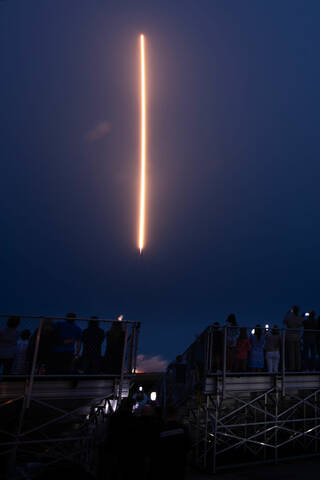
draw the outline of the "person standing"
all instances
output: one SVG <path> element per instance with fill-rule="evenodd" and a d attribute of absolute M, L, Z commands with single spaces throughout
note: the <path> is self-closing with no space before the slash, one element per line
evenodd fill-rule
<path fill-rule="evenodd" d="M 261 372 L 264 368 L 264 350 L 265 338 L 262 332 L 262 329 L 260 325 L 256 325 L 254 332 L 250 338 L 250 345 L 251 347 L 249 361 L 249 366 L 252 372 Z"/>
<path fill-rule="evenodd" d="M 82 358 L 83 362 L 83 369 L 85 374 L 95 374 L 100 373 L 101 367 L 101 347 L 104 340 L 105 335 L 103 330 L 99 326 L 99 322 L 98 317 L 91 317 L 88 323 L 88 328 L 84 330 L 82 335 L 83 349 L 83 354 Z"/>
<path fill-rule="evenodd" d="M 54 368 L 57 373 L 68 374 L 72 373 L 72 364 L 74 359 L 79 359 L 81 344 L 82 333 L 80 328 L 74 324 L 76 316 L 75 313 L 68 313 L 65 320 L 58 322 L 54 325 L 55 332 L 57 336 L 58 342 L 54 348 L 54 358 L 55 364 Z"/>
<path fill-rule="evenodd" d="M 7 327 L 0 330 L 0 364 L 3 368 L 3 374 L 6 375 L 10 374 L 13 364 L 17 349 L 17 343 L 19 336 L 18 327 L 20 323 L 20 317 L 15 316 L 11 316 L 7 321 Z"/>
<path fill-rule="evenodd" d="M 275 324 L 271 331 L 270 335 L 267 335 L 265 342 L 266 361 L 269 374 L 270 373 L 278 373 L 279 363 L 280 359 L 281 341 L 279 327 Z"/>
<path fill-rule="evenodd" d="M 312 371 L 316 369 L 317 342 L 316 331 L 317 327 L 315 315 L 316 315 L 314 310 L 311 310 L 309 314 L 305 314 L 305 317 L 303 321 L 303 325 L 304 329 L 303 334 L 303 366 L 304 370 Z"/>
<path fill-rule="evenodd" d="M 17 343 L 16 353 L 12 368 L 12 373 L 18 375 L 24 375 L 28 373 L 28 353 L 29 339 L 31 334 L 30 330 L 26 329 L 21 332 L 20 338 Z"/>
<path fill-rule="evenodd" d="M 179 404 L 184 398 L 186 394 L 186 379 L 187 367 L 183 360 L 183 355 L 178 355 L 175 362 L 173 362 L 169 365 L 167 370 L 170 381 L 169 379 L 172 389 L 172 395 L 171 399 L 174 404 Z"/>
<path fill-rule="evenodd" d="M 106 373 L 113 374 L 119 374 L 121 373 L 123 353 L 125 340 L 125 333 L 122 327 L 122 324 L 120 320 L 115 320 L 112 324 L 109 330 L 106 335 L 107 344 L 105 356 L 105 367 Z"/>
<path fill-rule="evenodd" d="M 301 336 L 300 332 L 302 325 L 302 320 L 299 314 L 299 306 L 293 306 L 292 308 L 286 315 L 283 323 L 287 326 L 286 335 L 286 342 L 285 340 L 286 353 L 285 357 L 286 361 L 286 369 L 289 371 L 294 371 L 296 372 L 301 370 L 301 363 L 300 340 Z"/>
<path fill-rule="evenodd" d="M 53 319 L 47 318 L 44 319 L 41 331 L 36 366 L 37 364 L 37 371 L 47 374 L 55 373 L 55 354 L 54 350 L 56 346 L 61 341 L 54 327 Z M 36 341 L 38 332 L 38 327 L 32 335 L 29 342 L 28 353 L 28 358 L 29 366 L 31 366 L 33 361 L 33 357 L 35 352 Z"/>
<path fill-rule="evenodd" d="M 231 313 L 226 319 L 227 331 L 227 369 L 230 371 L 235 371 L 236 363 L 236 348 L 239 335 L 239 330 L 235 314 Z"/>
<path fill-rule="evenodd" d="M 251 348 L 251 346 L 249 340 L 247 336 L 247 332 L 245 327 L 241 327 L 240 330 L 239 339 L 238 337 L 235 354 L 236 371 L 239 372 L 245 372 L 247 369 L 247 361 L 249 352 Z"/>

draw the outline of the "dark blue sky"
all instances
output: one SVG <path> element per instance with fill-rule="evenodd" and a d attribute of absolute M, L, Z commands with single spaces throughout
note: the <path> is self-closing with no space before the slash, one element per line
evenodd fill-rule
<path fill-rule="evenodd" d="M 284 313 L 293 302 L 305 308 L 320 308 L 318 289 L 320 256 L 319 171 L 320 2 L 316 1 L 212 0 L 146 2 L 98 0 L 40 1 L 13 0 L 0 2 L 0 48 L 1 66 L 0 89 L 0 159 L 0 263 L 1 311 L 62 314 L 68 311 L 112 317 L 123 312 L 128 319 L 143 321 L 142 352 L 149 354 L 161 354 L 170 359 L 185 348 L 202 329 L 212 321 L 222 321 L 230 311 L 237 313 L 240 323 L 281 322 Z M 147 43 L 149 106 L 149 175 L 147 247 L 142 260 L 136 251 L 139 153 L 139 102 L 138 35 L 145 32 Z M 98 125 L 107 126 L 104 137 L 94 139 Z"/>

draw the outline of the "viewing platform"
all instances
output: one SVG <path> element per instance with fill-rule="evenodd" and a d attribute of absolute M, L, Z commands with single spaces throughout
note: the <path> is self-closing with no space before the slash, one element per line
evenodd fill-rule
<path fill-rule="evenodd" d="M 178 405 L 184 422 L 189 428 L 192 439 L 192 458 L 195 465 L 208 473 L 213 474 L 220 470 L 261 463 L 278 462 L 285 459 L 291 459 L 320 454 L 320 371 L 289 371 L 286 367 L 286 349 L 288 345 L 286 341 L 286 328 L 279 331 L 279 350 L 277 372 L 273 373 L 266 371 L 266 361 L 260 371 L 250 372 L 249 361 L 244 371 L 230 371 L 230 354 L 227 327 L 214 328 L 210 325 L 190 347 L 169 366 L 167 377 L 167 387 L 169 398 Z M 301 330 L 300 339 L 299 360 L 303 366 L 311 361 L 318 366 L 319 360 L 318 354 L 312 359 L 305 354 L 303 341 L 306 337 Z M 316 344 L 320 331 L 313 332 Z M 251 327 L 246 327 L 248 334 L 252 331 Z M 215 341 L 220 337 L 221 343 Z"/>
<path fill-rule="evenodd" d="M 9 330 L 8 339 L 14 336 L 12 332 L 19 325 L 19 332 L 29 332 L 30 338 L 23 352 L 23 342 L 18 343 L 16 356 L 11 363 L 3 363 L 4 372 L 0 373 L 0 461 L 8 476 L 27 462 L 44 462 L 48 464 L 74 459 L 87 466 L 92 454 L 93 442 L 98 424 L 103 423 L 106 416 L 115 411 L 122 399 L 127 397 L 136 373 L 136 365 L 140 324 L 129 321 L 64 317 L 1 315 L 7 322 L 7 328 L 2 330 L 4 337 Z"/>

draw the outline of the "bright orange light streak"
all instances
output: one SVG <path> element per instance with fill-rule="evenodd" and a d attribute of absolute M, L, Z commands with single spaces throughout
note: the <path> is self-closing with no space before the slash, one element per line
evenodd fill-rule
<path fill-rule="evenodd" d="M 141 254 L 144 247 L 145 238 L 145 202 L 146 180 L 146 91 L 145 68 L 145 54 L 144 35 L 140 35 L 140 61 L 141 89 L 140 93 L 141 97 L 141 154 L 140 162 L 141 160 L 140 187 L 140 204 L 139 227 L 139 241 L 138 241 L 140 253 Z"/>

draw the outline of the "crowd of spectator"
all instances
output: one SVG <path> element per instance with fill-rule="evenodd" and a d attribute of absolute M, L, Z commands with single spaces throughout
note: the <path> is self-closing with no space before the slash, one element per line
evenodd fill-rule
<path fill-rule="evenodd" d="M 244 327 L 239 325 L 234 314 L 230 314 L 223 325 L 216 321 L 203 332 L 187 350 L 183 355 L 177 356 L 176 360 L 168 365 L 167 374 L 169 397 L 178 405 L 188 391 L 193 391 L 199 386 L 206 372 L 221 374 L 225 371 L 238 373 L 251 372 L 266 372 L 275 374 L 283 370 L 287 372 L 305 372 L 320 371 L 320 319 L 313 310 L 299 315 L 299 307 L 293 306 L 285 315 L 282 328 L 275 324 L 262 326 L 258 324 L 253 328 Z"/>
<path fill-rule="evenodd" d="M 121 370 L 125 338 L 125 333 L 121 321 L 117 320 L 112 323 L 110 329 L 105 333 L 99 325 L 99 317 L 92 317 L 88 322 L 87 328 L 83 330 L 75 323 L 76 314 L 68 312 L 66 319 L 56 322 L 48 318 L 43 321 L 36 360 L 36 373 L 49 374 L 70 374 L 74 373 L 95 374 L 120 374 Z M 2 367 L 2 374 L 7 375 L 13 374 L 24 375 L 30 372 L 37 344 L 38 328 L 32 333 L 26 329 L 20 332 L 19 328 L 21 320 L 16 316 L 12 316 L 7 321 L 6 327 L 0 330 L 0 367 Z M 106 340 L 106 346 L 104 354 L 101 347 Z"/>
<path fill-rule="evenodd" d="M 320 353 L 320 317 L 317 318 L 314 310 L 300 315 L 298 306 L 293 306 L 287 313 L 283 321 L 284 327 L 281 332 L 277 325 L 263 327 L 258 324 L 251 330 L 245 327 L 239 327 L 235 315 L 231 314 L 227 317 L 225 329 L 217 322 L 214 323 L 212 331 L 212 355 L 213 371 L 220 373 L 223 367 L 224 343 L 224 330 L 226 333 L 226 371 L 243 372 L 249 371 L 254 372 L 268 371 L 270 373 L 278 373 L 280 362 L 284 351 L 284 357 L 285 370 L 293 372 L 306 371 L 313 371 L 319 369 Z"/>

